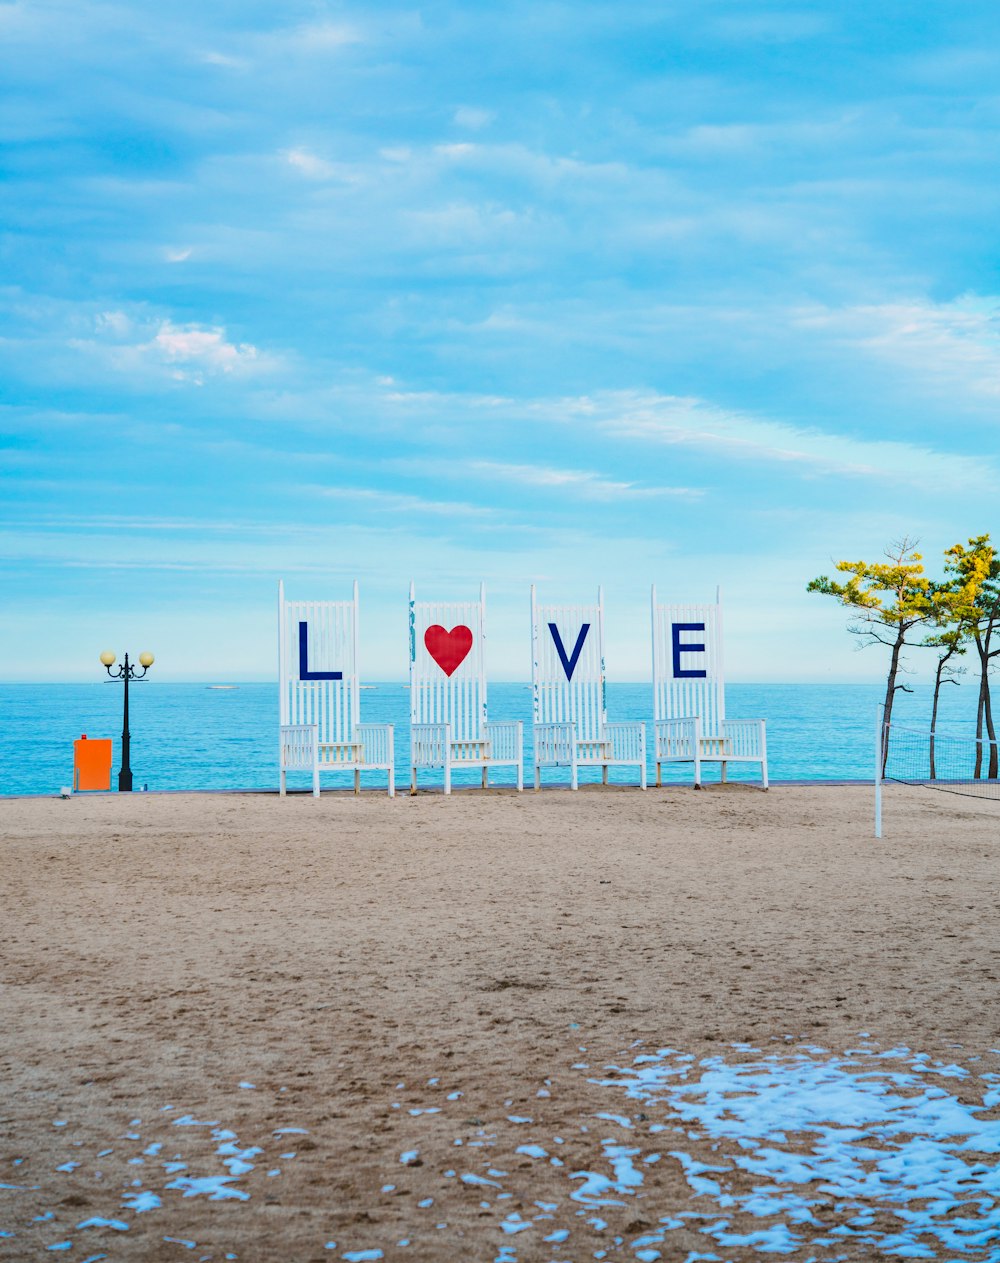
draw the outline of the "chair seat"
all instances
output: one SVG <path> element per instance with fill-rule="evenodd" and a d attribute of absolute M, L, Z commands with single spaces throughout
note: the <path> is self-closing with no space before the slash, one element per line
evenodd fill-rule
<path fill-rule="evenodd" d="M 319 762 L 323 765 L 348 765 L 362 761 L 363 745 L 359 742 L 320 742 L 317 747 Z"/>
<path fill-rule="evenodd" d="M 491 742 L 486 739 L 452 741 L 451 746 L 451 757 L 454 762 L 481 762 L 491 758 Z"/>
<path fill-rule="evenodd" d="M 603 740 L 577 740 L 577 756 L 579 762 L 586 762 L 590 761 L 603 763 L 612 758 L 612 750 L 611 741 Z"/>

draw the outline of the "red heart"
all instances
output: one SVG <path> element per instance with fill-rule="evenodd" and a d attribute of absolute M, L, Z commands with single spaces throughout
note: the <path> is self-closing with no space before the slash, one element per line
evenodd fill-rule
<path fill-rule="evenodd" d="M 473 633 L 468 626 L 458 625 L 448 632 L 442 625 L 432 625 L 424 632 L 424 643 L 430 655 L 449 678 L 468 655 L 473 643 Z"/>

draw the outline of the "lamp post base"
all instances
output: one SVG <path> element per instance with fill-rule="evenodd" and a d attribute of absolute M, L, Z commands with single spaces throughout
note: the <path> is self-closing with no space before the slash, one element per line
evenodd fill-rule
<path fill-rule="evenodd" d="M 133 776 L 131 771 L 125 771 L 123 770 L 119 772 L 118 781 L 118 788 L 119 792 L 131 792 L 133 789 Z"/>

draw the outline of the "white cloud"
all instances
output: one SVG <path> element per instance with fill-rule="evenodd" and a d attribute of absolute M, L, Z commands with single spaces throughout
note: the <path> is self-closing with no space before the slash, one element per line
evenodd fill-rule
<path fill-rule="evenodd" d="M 847 343 L 904 371 L 923 386 L 934 385 L 946 391 L 994 398 L 1000 394 L 1000 298 L 969 295 L 948 303 L 934 304 L 925 300 L 838 308 L 802 308 L 795 320 L 802 329 L 827 331 Z"/>
<path fill-rule="evenodd" d="M 342 487 L 314 487 L 302 489 L 335 501 L 352 501 L 391 513 L 430 514 L 437 516 L 456 516 L 480 518 L 494 516 L 494 510 L 486 506 L 463 502 L 432 500 L 407 494 L 364 488 Z"/>
<path fill-rule="evenodd" d="M 294 44 L 310 51 L 320 52 L 339 49 L 343 47 L 364 42 L 362 33 L 358 27 L 349 24 L 322 21 L 315 23 L 301 25 L 293 30 L 289 37 Z"/>
<path fill-rule="evenodd" d="M 132 319 L 125 313 L 118 310 L 99 313 L 95 322 L 98 329 L 119 336 L 127 336 L 131 331 L 133 327 Z"/>
<path fill-rule="evenodd" d="M 703 491 L 695 488 L 655 486 L 645 487 L 638 483 L 611 480 L 589 471 L 556 469 L 539 465 L 507 464 L 489 461 L 472 461 L 466 467 L 474 472 L 528 486 L 570 490 L 578 493 L 585 498 L 600 500 L 618 500 L 631 498 L 670 497 L 693 499 L 703 495 Z"/>
<path fill-rule="evenodd" d="M 153 321 L 132 317 L 121 311 L 102 312 L 93 319 L 97 338 L 70 338 L 67 344 L 97 361 L 103 361 L 123 373 L 148 379 L 151 367 L 159 367 L 175 380 L 202 385 L 208 376 L 233 374 L 254 367 L 274 367 L 275 357 L 265 357 L 250 343 L 235 343 L 227 339 L 225 328 L 214 326 L 208 327 L 193 323 L 176 324 L 168 319 Z"/>
<path fill-rule="evenodd" d="M 229 373 L 242 365 L 256 360 L 258 356 L 257 348 L 247 343 L 237 345 L 226 341 L 224 329 L 217 328 L 204 329 L 195 325 L 177 326 L 165 320 L 147 348 L 160 354 L 167 363 L 193 365 L 201 368 Z"/>
<path fill-rule="evenodd" d="M 720 408 L 702 399 L 626 391 L 577 398 L 541 405 L 537 411 L 554 419 L 571 419 L 587 423 L 614 437 L 696 448 L 730 461 L 757 461 L 796 466 L 807 473 L 817 475 L 843 475 L 905 482 L 931 490 L 943 487 L 981 489 L 995 485 L 996 475 L 983 461 L 909 443 L 836 434 Z"/>
<path fill-rule="evenodd" d="M 282 151 L 282 156 L 288 163 L 309 179 L 328 179 L 336 174 L 337 169 L 334 165 L 302 148 L 296 148 Z"/>
<path fill-rule="evenodd" d="M 489 125 L 496 117 L 495 111 L 475 107 L 461 106 L 454 112 L 454 121 L 457 126 L 470 130 L 479 130 Z"/>
<path fill-rule="evenodd" d="M 206 64 L 219 66 L 231 69 L 243 70 L 248 69 L 251 63 L 244 58 L 221 53 L 213 49 L 200 54 L 200 60 Z"/>

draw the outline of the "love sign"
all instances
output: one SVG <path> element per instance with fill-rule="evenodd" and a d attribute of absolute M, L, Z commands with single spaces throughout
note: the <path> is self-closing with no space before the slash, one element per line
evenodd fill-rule
<path fill-rule="evenodd" d="M 449 678 L 466 658 L 471 650 L 473 642 L 473 633 L 469 627 L 461 624 L 454 627 L 449 631 L 438 623 L 427 628 L 424 634 L 424 644 L 431 657 Z"/>

